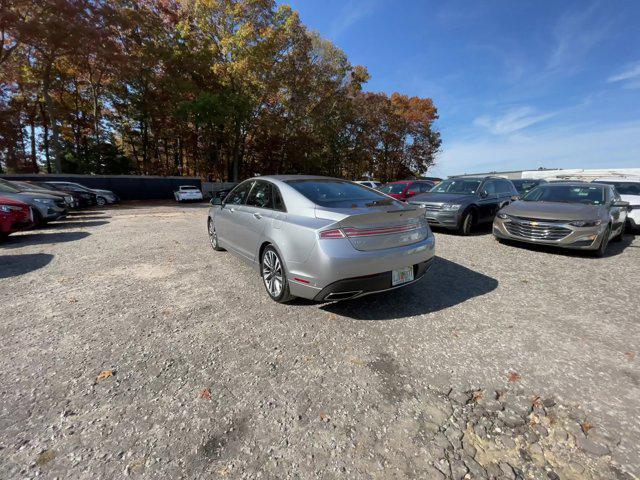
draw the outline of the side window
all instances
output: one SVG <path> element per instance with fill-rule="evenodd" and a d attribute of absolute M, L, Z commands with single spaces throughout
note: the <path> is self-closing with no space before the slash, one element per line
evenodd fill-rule
<path fill-rule="evenodd" d="M 273 202 L 271 185 L 269 183 L 262 181 L 257 181 L 255 184 L 248 197 L 246 203 L 248 206 L 252 206 L 260 208 L 271 209 L 273 208 Z"/>
<path fill-rule="evenodd" d="M 428 192 L 432 187 L 432 185 L 424 182 L 420 182 L 422 183 L 419 183 L 419 189 L 418 189 L 420 193 Z"/>
<path fill-rule="evenodd" d="M 616 187 L 610 187 L 610 197 L 612 202 L 621 200 L 621 198 L 616 189 L 614 188 Z"/>
<path fill-rule="evenodd" d="M 513 192 L 513 188 L 511 182 L 507 180 L 502 180 L 498 181 L 498 192 L 500 196 L 510 196 L 514 194 Z"/>
<path fill-rule="evenodd" d="M 225 200 L 225 204 L 236 205 L 240 205 L 244 204 L 247 196 L 254 182 L 253 181 L 249 181 L 243 183 L 239 185 L 229 193 Z"/>
<path fill-rule="evenodd" d="M 281 211 L 286 212 L 286 207 L 283 200 L 279 190 L 275 185 L 271 185 L 273 193 L 273 197 L 274 209 L 278 211 Z"/>
<path fill-rule="evenodd" d="M 488 180 L 490 181 L 485 182 L 483 188 L 489 196 L 494 196 L 497 194 L 496 189 L 496 182 L 492 180 Z"/>

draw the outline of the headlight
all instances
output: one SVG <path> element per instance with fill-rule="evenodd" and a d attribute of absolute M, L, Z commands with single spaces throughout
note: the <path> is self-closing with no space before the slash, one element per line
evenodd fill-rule
<path fill-rule="evenodd" d="M 0 211 L 8 213 L 14 211 L 21 211 L 21 208 L 16 206 L 6 205 L 0 205 Z"/>
<path fill-rule="evenodd" d="M 576 221 L 573 221 L 569 223 L 570 225 L 578 227 L 588 227 L 597 226 L 601 224 L 603 222 L 600 220 L 580 220 Z"/>
<path fill-rule="evenodd" d="M 455 204 L 443 204 L 442 206 L 442 210 L 451 211 L 455 211 L 460 209 L 461 205 Z"/>
<path fill-rule="evenodd" d="M 496 216 L 501 219 L 505 219 L 509 218 L 507 214 L 502 212 L 499 212 Z"/>
<path fill-rule="evenodd" d="M 38 198 L 34 198 L 34 201 L 40 203 L 49 205 L 53 205 L 55 203 L 54 201 L 50 199 Z"/>

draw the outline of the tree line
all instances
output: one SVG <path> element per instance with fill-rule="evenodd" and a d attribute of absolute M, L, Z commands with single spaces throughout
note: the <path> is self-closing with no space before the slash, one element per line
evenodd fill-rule
<path fill-rule="evenodd" d="M 0 11 L 0 167 L 8 171 L 111 174 L 188 175 L 213 180 L 235 180 L 258 174 L 309 173 L 357 178 L 368 175 L 384 181 L 422 174 L 433 164 L 442 141 L 434 125 L 438 112 L 432 100 L 395 93 L 391 95 L 363 91 L 370 74 L 365 67 L 352 65 L 343 51 L 307 28 L 293 9 L 270 0 L 7 0 Z"/>

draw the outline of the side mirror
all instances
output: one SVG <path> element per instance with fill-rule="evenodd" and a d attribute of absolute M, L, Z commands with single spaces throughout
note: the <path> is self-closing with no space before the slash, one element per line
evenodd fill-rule
<path fill-rule="evenodd" d="M 408 197 L 413 196 L 415 196 L 417 192 L 413 190 L 409 190 L 407 193 L 407 195 Z"/>
<path fill-rule="evenodd" d="M 222 199 L 214 196 L 211 200 L 210 203 L 214 206 L 218 206 L 222 205 Z"/>
<path fill-rule="evenodd" d="M 511 201 L 514 202 L 520 200 L 520 196 L 518 195 L 514 195 L 512 196 L 511 197 Z"/>
<path fill-rule="evenodd" d="M 486 190 L 482 190 L 479 195 L 480 195 L 481 198 L 486 198 L 488 196 L 488 192 Z"/>

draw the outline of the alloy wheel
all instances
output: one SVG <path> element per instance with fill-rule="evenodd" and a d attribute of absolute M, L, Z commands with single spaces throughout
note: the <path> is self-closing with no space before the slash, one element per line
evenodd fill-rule
<path fill-rule="evenodd" d="M 274 298 L 279 298 L 282 292 L 284 278 L 283 273 L 282 264 L 275 251 L 271 250 L 267 250 L 263 256 L 262 265 L 262 274 L 264 282 L 269 294 Z"/>
<path fill-rule="evenodd" d="M 208 231 L 210 243 L 213 249 L 216 250 L 222 250 L 219 245 L 218 240 L 217 234 L 214 226 L 213 221 L 209 220 L 208 223 Z"/>

